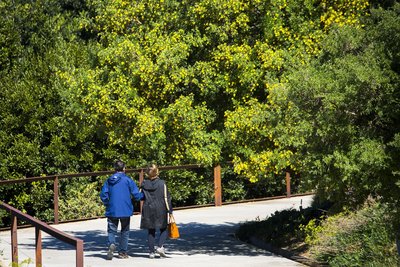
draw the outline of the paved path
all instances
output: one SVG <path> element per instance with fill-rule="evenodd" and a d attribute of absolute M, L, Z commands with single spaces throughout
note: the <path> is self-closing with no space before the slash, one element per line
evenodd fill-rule
<path fill-rule="evenodd" d="M 312 196 L 304 196 L 249 203 L 225 205 L 221 207 L 209 207 L 174 211 L 174 215 L 180 229 L 181 238 L 176 240 L 167 240 L 165 247 L 169 258 L 157 258 L 152 260 L 148 258 L 145 231 L 139 229 L 140 214 L 131 218 L 131 231 L 129 245 L 129 259 L 120 259 L 115 257 L 112 261 L 106 261 L 106 219 L 98 219 L 81 222 L 68 223 L 56 225 L 54 227 L 84 240 L 84 266 L 89 267 L 116 266 L 147 266 L 178 267 L 182 266 L 195 267 L 213 266 L 224 267 L 248 267 L 283 266 L 287 267 L 302 266 L 298 263 L 242 242 L 234 238 L 234 233 L 240 222 L 250 221 L 258 218 L 262 219 L 278 210 L 293 208 L 298 208 L 302 204 L 304 208 L 310 205 Z M 43 267 L 75 267 L 75 252 L 72 247 L 42 232 L 43 249 L 42 253 Z M 27 259 L 32 259 L 33 263 L 21 266 L 34 266 L 35 253 L 34 249 L 35 237 L 34 228 L 18 229 L 18 241 L 20 261 Z M 4 266 L 10 266 L 11 252 L 10 231 L 0 232 L 0 260 L 2 257 Z"/>

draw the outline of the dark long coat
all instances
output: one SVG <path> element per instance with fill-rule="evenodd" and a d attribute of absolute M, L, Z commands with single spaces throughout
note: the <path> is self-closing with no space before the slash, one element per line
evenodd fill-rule
<path fill-rule="evenodd" d="M 168 221 L 167 214 L 168 212 L 165 200 L 164 189 L 165 181 L 158 178 L 151 180 L 146 180 L 142 182 L 141 188 L 144 195 L 144 201 L 142 209 L 141 222 L 140 229 L 162 229 L 167 227 Z M 171 198 L 167 188 L 166 190 L 167 199 L 171 213 L 172 211 Z"/>

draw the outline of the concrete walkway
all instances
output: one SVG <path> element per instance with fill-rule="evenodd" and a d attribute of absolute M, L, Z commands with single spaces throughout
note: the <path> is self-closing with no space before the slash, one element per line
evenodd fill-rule
<path fill-rule="evenodd" d="M 84 240 L 84 266 L 90 267 L 113 266 L 148 266 L 177 267 L 181 266 L 196 267 L 212 266 L 225 267 L 248 267 L 283 266 L 287 267 L 302 266 L 298 263 L 245 243 L 235 239 L 234 233 L 241 222 L 263 219 L 278 210 L 297 208 L 302 204 L 304 208 L 310 205 L 313 196 L 303 196 L 265 201 L 226 205 L 219 207 L 209 207 L 174 211 L 174 215 L 180 230 L 181 238 L 176 240 L 167 240 L 165 247 L 169 258 L 148 259 L 145 230 L 139 230 L 140 214 L 131 218 L 131 231 L 129 243 L 129 259 L 120 259 L 115 257 L 110 261 L 106 260 L 106 219 L 98 219 L 81 222 L 67 223 L 53 226 L 74 236 Z M 75 267 L 75 252 L 72 246 L 63 243 L 43 232 L 42 236 L 43 248 L 42 253 L 43 267 Z M 32 263 L 20 265 L 26 267 L 35 266 L 35 234 L 33 228 L 18 229 L 18 244 L 20 261 L 31 259 Z M 0 258 L 5 266 L 11 266 L 11 254 L 10 231 L 0 232 Z"/>

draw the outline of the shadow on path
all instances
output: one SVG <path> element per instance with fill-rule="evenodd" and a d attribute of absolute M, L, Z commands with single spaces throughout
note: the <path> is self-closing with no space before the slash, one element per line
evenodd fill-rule
<path fill-rule="evenodd" d="M 208 255 L 243 256 L 272 255 L 272 253 L 263 250 L 259 250 L 254 247 L 240 241 L 234 237 L 234 233 L 238 226 L 238 224 L 227 223 L 214 225 L 198 223 L 190 223 L 186 224 L 178 224 L 181 238 L 177 239 L 167 239 L 165 246 L 168 254 L 172 256 L 177 254 L 184 255 L 204 254 Z M 83 240 L 85 257 L 91 257 L 106 258 L 106 252 L 107 232 L 100 230 L 93 230 L 89 231 L 67 231 L 67 233 Z M 128 249 L 128 254 L 132 257 L 148 257 L 147 238 L 147 230 L 131 229 Z M 68 250 L 74 250 L 73 246 L 64 243 L 50 236 L 46 236 L 42 241 L 42 249 Z M 25 244 L 28 246 L 34 246 L 34 244 Z"/>

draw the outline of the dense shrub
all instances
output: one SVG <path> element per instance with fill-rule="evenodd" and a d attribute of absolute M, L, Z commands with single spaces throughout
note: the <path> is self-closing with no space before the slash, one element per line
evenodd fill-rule
<path fill-rule="evenodd" d="M 396 232 L 393 226 L 393 214 L 388 205 L 371 200 L 356 211 L 346 211 L 327 216 L 336 208 L 326 203 L 323 207 L 315 205 L 306 209 L 297 210 L 291 209 L 276 212 L 264 220 L 253 221 L 242 224 L 236 233 L 238 238 L 244 241 L 249 241 L 251 237 L 256 237 L 271 245 L 288 248 L 309 257 L 315 262 L 321 262 L 326 263 L 330 266 L 389 266 L 399 266 L 400 263 L 396 246 Z"/>
<path fill-rule="evenodd" d="M 300 225 L 308 224 L 308 222 L 316 218 L 323 216 L 324 210 L 312 207 L 298 210 L 292 209 L 277 211 L 264 220 L 260 220 L 249 222 L 242 224 L 236 233 L 238 238 L 244 241 L 249 241 L 250 237 L 255 236 L 270 244 L 277 246 L 286 246 L 295 241 L 303 239 L 302 233 L 299 229 Z"/>
<path fill-rule="evenodd" d="M 59 211 L 59 219 L 62 221 L 77 219 L 91 218 L 104 215 L 104 207 L 99 197 L 99 181 L 96 181 L 89 184 L 84 183 L 78 180 L 79 181 L 69 181 L 70 183 L 65 189 L 62 194 L 60 192 Z"/>
<path fill-rule="evenodd" d="M 36 218 L 45 221 L 50 221 L 54 220 L 53 203 L 53 195 L 54 197 L 53 189 L 53 185 L 51 182 L 41 181 L 33 182 L 32 185 L 31 192 L 29 196 L 32 204 L 32 209 L 34 213 Z"/>
<path fill-rule="evenodd" d="M 395 235 L 390 223 L 391 220 L 387 206 L 376 202 L 368 204 L 358 211 L 352 212 L 343 212 L 328 218 L 318 226 L 314 227 L 314 230 L 309 232 L 305 240 L 310 247 L 310 252 L 312 256 L 321 261 L 328 262 L 330 266 L 398 266 L 399 262 L 395 244 Z M 311 220 L 310 224 L 315 223 Z"/>

